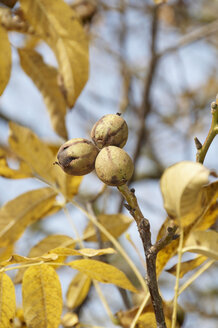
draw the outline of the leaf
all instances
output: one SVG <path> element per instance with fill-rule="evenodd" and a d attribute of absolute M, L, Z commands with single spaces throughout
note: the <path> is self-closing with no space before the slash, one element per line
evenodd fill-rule
<path fill-rule="evenodd" d="M 0 94 L 1 96 L 8 83 L 10 77 L 11 71 L 11 50 L 10 43 L 9 41 L 7 32 L 4 27 L 3 28 L 0 21 L 0 50 L 1 48 L 0 55 L 0 73 L 1 71 L 0 78 Z"/>
<path fill-rule="evenodd" d="M 123 232 L 127 230 L 130 225 L 133 221 L 128 217 L 120 213 L 116 214 L 101 214 L 97 217 L 99 222 L 116 238 L 118 238 Z M 84 240 L 89 241 L 97 241 L 96 235 L 96 231 L 92 223 L 90 222 L 89 222 L 84 232 Z M 101 239 L 103 242 L 108 241 L 107 237 L 105 235 L 101 233 Z"/>
<path fill-rule="evenodd" d="M 187 273 L 193 270 L 198 267 L 204 262 L 208 259 L 207 258 L 206 256 L 197 256 L 195 259 L 189 260 L 181 263 L 180 272 L 179 277 L 181 278 Z M 175 276 L 176 276 L 176 271 L 177 265 L 175 265 L 170 268 L 171 269 L 165 270 L 169 273 Z"/>
<path fill-rule="evenodd" d="M 218 194 L 218 181 L 205 186 L 208 182 L 210 171 L 201 164 L 187 161 L 178 163 L 172 166 L 165 171 L 161 179 L 161 190 L 164 200 L 164 206 L 169 216 L 172 218 L 180 220 L 182 226 L 187 226 L 196 220 L 196 218 L 202 216 L 213 200 L 217 198 Z"/>
<path fill-rule="evenodd" d="M 39 256 L 44 254 L 55 248 L 60 247 L 74 247 L 75 245 L 75 241 L 70 237 L 66 235 L 60 235 L 56 234 L 58 235 L 52 235 L 48 236 L 35 245 L 30 251 L 28 256 L 31 257 Z"/>
<path fill-rule="evenodd" d="M 24 317 L 28 327 L 35 328 L 58 328 L 60 323 L 61 316 L 62 310 L 62 295 L 60 282 L 57 274 L 55 270 L 51 267 L 45 264 L 41 264 L 41 265 L 29 267 L 24 274 L 22 287 L 23 303 Z"/>
<path fill-rule="evenodd" d="M 13 254 L 10 258 L 5 261 L 0 263 L 1 266 L 3 267 L 14 264 L 21 264 L 19 263 L 26 264 L 38 263 L 40 262 L 53 261 L 57 259 L 58 257 L 58 255 L 52 254 L 49 255 L 51 256 L 43 256 L 35 257 L 31 258 L 23 256 L 17 254 Z"/>
<path fill-rule="evenodd" d="M 213 259 L 218 260 L 218 232 L 211 230 L 209 231 L 195 231 L 191 234 L 190 235 L 185 244 L 185 246 L 182 251 L 185 252 L 191 252 L 201 254 L 208 257 Z"/>
<path fill-rule="evenodd" d="M 76 269 L 90 277 L 92 279 L 97 280 L 104 283 L 110 283 L 118 286 L 122 288 L 127 289 L 133 292 L 137 292 L 137 290 L 132 284 L 129 280 L 124 273 L 115 267 L 109 264 L 95 260 L 87 259 L 81 259 L 83 260 L 78 260 L 67 263 L 73 268 Z"/>
<path fill-rule="evenodd" d="M 62 88 L 67 100 L 69 107 L 72 107 L 87 81 L 89 72 L 89 68 L 88 39 L 84 31 L 82 26 L 77 18 L 76 14 L 63 0 L 32 0 L 31 2 L 27 0 L 21 0 L 20 3 L 27 20 L 33 26 L 35 30 L 53 50 L 56 55 L 59 66 Z"/>
<path fill-rule="evenodd" d="M 28 178 L 33 176 L 32 172 L 29 166 L 23 161 L 19 161 L 19 168 L 15 170 L 16 169 L 12 169 L 8 166 L 7 159 L 8 155 L 6 151 L 2 148 L 0 148 L 0 176 L 5 177 L 3 178 L 17 179 Z"/>
<path fill-rule="evenodd" d="M 167 0 L 153 0 L 156 5 L 166 3 L 169 1 Z"/>
<path fill-rule="evenodd" d="M 155 318 L 155 314 L 152 312 L 148 312 L 141 315 L 140 316 L 137 322 L 137 327 L 140 328 L 156 328 L 157 326 L 156 320 Z M 165 319 L 166 325 L 167 328 L 170 328 L 172 323 L 170 319 L 166 317 Z M 177 326 L 176 326 L 177 328 L 179 327 Z"/>
<path fill-rule="evenodd" d="M 23 309 L 21 308 L 17 308 L 16 311 L 15 319 L 16 324 L 14 328 L 27 328 L 24 318 L 23 313 Z"/>
<path fill-rule="evenodd" d="M 62 256 L 84 256 L 91 257 L 103 255 L 108 254 L 114 254 L 115 252 L 115 250 L 111 248 L 99 249 L 92 249 L 86 248 L 78 250 L 67 248 L 56 248 L 52 250 L 50 250 L 48 254 L 56 254 Z"/>
<path fill-rule="evenodd" d="M 44 181 L 52 185 L 55 189 L 59 189 L 61 193 L 71 199 L 78 191 L 79 186 L 82 180 L 82 177 L 70 176 L 66 175 L 61 169 L 60 167 L 53 165 L 55 160 L 55 156 L 47 145 L 41 140 L 29 129 L 21 126 L 12 122 L 9 123 L 10 129 L 9 143 L 11 148 L 16 155 L 28 164 L 32 171 L 35 176 L 40 178 Z M 71 184 L 71 188 L 69 190 L 69 183 Z"/>
<path fill-rule="evenodd" d="M 57 78 L 58 74 L 57 69 L 45 63 L 44 62 L 42 56 L 34 50 L 25 48 L 21 49 L 17 49 L 20 57 L 20 62 L 22 67 L 25 72 L 32 80 L 36 85 L 42 94 L 49 113 L 53 128 L 57 134 L 67 140 L 67 133 L 65 123 L 65 116 L 67 111 L 64 97 L 59 88 L 57 84 Z"/>
<path fill-rule="evenodd" d="M 204 229 L 205 230 L 207 229 L 216 222 L 218 210 L 218 203 L 216 203 L 218 202 L 212 203 L 208 210 L 201 216 L 196 218 L 196 220 L 191 224 L 185 227 L 184 228 L 184 242 L 186 241 L 189 235 L 192 231 Z M 173 241 L 158 253 L 157 258 L 156 266 L 157 270 L 157 275 L 159 275 L 169 260 L 171 258 L 176 254 L 178 245 L 179 243 L 179 239 L 177 239 Z M 165 230 L 165 227 L 169 226 L 168 222 L 172 222 L 171 221 L 168 217 L 162 226 L 158 235 L 157 240 L 159 240 L 163 235 L 163 230 Z"/>
<path fill-rule="evenodd" d="M 56 193 L 50 188 L 41 188 L 41 189 L 30 191 L 25 193 L 10 201 L 0 208 L 0 247 L 5 247 L 11 245 L 20 238 L 20 237 L 25 230 L 27 226 L 46 216 L 53 208 L 56 204 Z M 60 209 L 57 206 L 56 210 Z"/>
<path fill-rule="evenodd" d="M 198 220 L 198 221 L 195 226 L 195 230 L 205 230 L 212 226 L 216 221 L 218 216 L 218 202 L 216 201 L 214 202 L 212 202 L 212 203 L 205 214 L 202 219 Z"/>
<path fill-rule="evenodd" d="M 75 246 L 75 242 L 71 237 L 64 235 L 50 235 L 45 238 L 35 245 L 30 251 L 28 255 L 31 258 L 41 256 L 46 253 L 50 251 L 49 250 L 53 249 L 57 247 L 73 247 Z M 26 270 L 26 268 L 21 268 L 17 273 L 15 279 L 15 283 L 19 283 L 22 281 L 23 275 Z M 64 261 L 65 257 L 64 256 L 61 260 L 59 256 L 59 261 Z M 54 267 L 57 268 L 58 266 Z"/>
<path fill-rule="evenodd" d="M 66 300 L 66 304 L 68 308 L 73 309 L 81 305 L 87 296 L 91 285 L 91 279 L 87 275 L 82 273 L 83 272 L 78 272 L 73 279 L 70 284 L 67 291 Z"/>
<path fill-rule="evenodd" d="M 184 161 L 176 164 L 166 169 L 161 178 L 160 184 L 163 197 L 164 201 L 164 206 L 169 216 L 176 218 L 180 218 L 187 214 L 192 209 L 198 195 L 200 188 L 207 183 L 210 171 L 203 166 L 202 164 L 188 161 Z"/>
<path fill-rule="evenodd" d="M 162 271 L 167 263 L 170 259 L 171 258 L 176 254 L 179 242 L 178 240 L 179 238 L 173 241 L 163 249 L 157 254 L 156 267 L 157 276 L 159 276 Z"/>
<path fill-rule="evenodd" d="M 142 312 L 137 321 L 136 327 L 139 328 L 156 328 L 157 326 L 154 313 L 153 310 L 152 304 L 150 303 L 143 308 Z M 129 328 L 131 325 L 140 307 L 136 306 L 132 308 L 124 311 L 119 311 L 116 315 L 119 321 L 119 325 L 120 325 L 125 328 Z M 171 326 L 172 308 L 172 303 L 163 300 L 163 307 L 166 323 L 168 328 L 172 327 Z M 177 319 L 179 314 L 184 316 L 184 312 L 181 307 L 178 306 L 177 311 Z M 180 327 L 177 320 L 176 328 Z M 146 296 L 142 294 L 141 296 Z"/>
<path fill-rule="evenodd" d="M 2 272 L 0 274 L 0 327 L 9 328 L 12 326 L 11 321 L 12 323 L 15 316 L 16 307 L 15 290 L 13 283 L 8 275 Z"/>
<path fill-rule="evenodd" d="M 32 169 L 35 175 L 43 178 L 47 182 L 54 183 L 58 186 L 60 186 L 60 178 L 59 172 L 57 167 L 53 166 L 53 163 L 55 158 L 49 148 L 29 129 L 21 126 L 12 122 L 9 123 L 10 131 L 9 140 L 9 144 L 14 153 L 27 163 Z M 57 173 L 57 178 L 55 177 Z"/>
<path fill-rule="evenodd" d="M 66 312 L 61 321 L 62 325 L 67 328 L 68 327 L 73 328 L 71 327 L 75 327 L 77 326 L 75 325 L 79 323 L 79 319 L 77 314 L 76 313 Z"/>
<path fill-rule="evenodd" d="M 2 262 L 8 259 L 12 255 L 14 247 L 14 245 L 9 245 L 5 247 L 1 247 L 0 250 L 0 262 Z"/>

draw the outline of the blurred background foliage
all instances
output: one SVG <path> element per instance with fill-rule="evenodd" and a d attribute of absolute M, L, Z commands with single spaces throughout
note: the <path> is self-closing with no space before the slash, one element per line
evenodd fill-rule
<path fill-rule="evenodd" d="M 109 113 L 121 113 L 129 125 L 129 139 L 125 148 L 133 158 L 135 165 L 135 172 L 130 185 L 136 189 L 139 202 L 144 214 L 150 221 L 154 239 L 165 217 L 159 189 L 159 179 L 165 168 L 174 163 L 183 160 L 195 160 L 196 151 L 193 139 L 196 135 L 203 142 L 211 123 L 210 106 L 218 91 L 218 67 L 217 63 L 218 0 L 207 1 L 173 0 L 156 7 L 152 1 L 138 0 L 94 0 L 80 1 L 66 1 L 77 13 L 83 24 L 90 41 L 90 75 L 89 80 L 73 108 L 67 109 L 66 124 L 69 139 L 75 137 L 89 137 L 90 130 L 95 122 L 102 116 Z M 60 145 L 64 140 L 56 135 L 52 128 L 43 98 L 32 82 L 21 69 L 16 48 L 28 43 L 42 54 L 46 63 L 57 66 L 56 60 L 49 47 L 27 32 L 26 34 L 11 31 L 10 36 L 13 58 L 13 66 L 10 81 L 0 100 L 0 145 L 7 148 L 8 122 L 12 120 L 30 128 L 51 145 Z M 218 268 L 214 266 L 186 291 L 179 300 L 186 314 L 185 328 L 196 326 L 215 328 L 218 314 L 218 304 L 217 300 L 218 286 L 215 282 Z M 66 233 L 70 231 L 63 222 L 62 213 L 32 226 L 17 244 L 18 250 L 23 253 L 44 236 L 55 232 Z M 41 186 L 41 182 L 30 179 L 12 181 L 0 178 L 0 203 L 2 204 L 23 192 Z M 116 213 L 123 210 L 122 200 L 115 189 L 109 187 L 94 204 L 95 212 Z M 84 178 L 78 197 L 80 202 L 86 204 L 101 188 L 101 184 L 93 173 Z M 83 315 L 91 318 L 93 322 L 105 323 L 105 314 L 101 307 L 101 312 L 95 310 L 100 306 L 95 299 Z M 167 300 L 173 296 L 174 279 L 167 272 L 161 276 L 161 288 Z M 218 143 L 215 139 L 206 157 L 205 164 L 209 169 L 217 169 L 217 149 Z M 125 309 L 119 294 L 115 303 L 112 298 L 109 286 L 104 286 L 112 309 Z M 138 258 L 124 236 L 121 241 L 131 255 L 143 274 L 143 268 Z M 86 224 L 84 219 L 75 209 L 69 208 L 81 232 Z M 138 248 L 143 251 L 133 223 L 128 231 Z M 2 8 L 11 7 L 15 12 L 19 6 L 18 2 L 2 0 L 0 4 Z M 121 259 L 117 258 L 116 266 L 126 269 Z M 67 274 L 63 272 L 63 281 L 67 280 Z M 17 165 L 12 161 L 11 166 Z"/>

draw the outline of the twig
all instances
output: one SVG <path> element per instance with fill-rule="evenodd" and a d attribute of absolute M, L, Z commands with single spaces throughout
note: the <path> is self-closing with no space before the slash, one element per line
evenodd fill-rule
<path fill-rule="evenodd" d="M 198 41 L 211 35 L 212 34 L 217 33 L 218 29 L 218 20 L 215 20 L 215 21 L 197 29 L 189 33 L 180 39 L 178 43 L 175 45 L 166 49 L 161 52 L 158 53 L 157 57 L 159 58 L 172 53 L 173 52 L 177 51 L 179 49 L 192 43 Z"/>
<path fill-rule="evenodd" d="M 212 120 L 210 129 L 207 136 L 205 141 L 203 145 L 200 144 L 198 139 L 196 138 L 195 137 L 195 142 L 197 150 L 196 158 L 196 162 L 202 163 L 203 164 L 206 154 L 214 138 L 218 133 L 218 96 L 217 94 L 216 101 L 217 102 L 212 102 L 211 107 Z"/>
<path fill-rule="evenodd" d="M 158 29 L 159 25 L 158 17 L 159 5 L 154 7 L 152 24 L 151 29 L 151 36 L 150 55 L 150 59 L 149 68 L 146 79 L 145 79 L 143 95 L 141 104 L 137 111 L 139 116 L 140 124 L 137 134 L 137 141 L 134 154 L 133 155 L 133 161 L 134 165 L 135 165 L 140 155 L 143 142 L 145 138 L 145 120 L 151 110 L 150 94 L 154 79 L 157 68 L 158 61 L 158 57 L 156 55 L 156 48 Z M 123 205 L 123 200 L 120 201 L 119 208 L 119 212 L 121 212 Z M 128 184 L 130 185 L 135 178 L 135 173 L 129 181 Z"/>
<path fill-rule="evenodd" d="M 162 238 L 158 241 L 157 241 L 155 245 L 151 247 L 152 251 L 156 253 L 156 254 L 165 247 L 173 240 L 177 239 L 180 236 L 176 234 L 175 233 L 178 227 L 175 224 L 175 226 L 167 228 L 167 234 Z"/>
<path fill-rule="evenodd" d="M 151 37 L 150 54 L 150 60 L 149 69 L 147 73 L 147 76 L 144 83 L 144 88 L 141 105 L 137 108 L 136 112 L 139 114 L 140 125 L 138 129 L 137 136 L 137 141 L 134 154 L 133 155 L 133 161 L 134 165 L 135 165 L 140 155 L 142 144 L 145 138 L 145 120 L 151 109 L 150 97 L 150 93 L 154 78 L 157 66 L 158 61 L 158 57 L 156 55 L 156 44 L 158 28 L 159 24 L 158 23 L 158 13 L 159 5 L 154 7 L 152 25 L 151 29 L 151 33 L 152 39 Z M 123 205 L 123 200 L 122 198 L 118 207 L 118 212 L 121 212 Z M 135 174 L 133 174 L 132 178 L 129 180 L 128 185 L 135 179 Z"/>
<path fill-rule="evenodd" d="M 136 145 L 135 152 L 133 156 L 133 160 L 134 164 L 136 163 L 141 151 L 142 145 L 144 139 L 145 131 L 145 120 L 151 110 L 150 95 L 151 90 L 153 83 L 158 64 L 158 57 L 156 53 L 156 49 L 158 29 L 159 25 L 158 16 L 159 6 L 155 6 L 154 8 L 152 25 L 151 30 L 151 44 L 150 49 L 151 57 L 149 65 L 149 71 L 148 69 L 146 80 L 145 80 L 143 96 L 141 105 L 139 109 L 140 126 L 138 131 L 138 135 L 137 137 L 138 141 Z"/>
<path fill-rule="evenodd" d="M 177 228 L 176 226 L 167 229 L 167 233 L 165 237 L 164 237 L 154 245 L 151 244 L 151 240 L 150 225 L 148 219 L 142 219 L 139 228 L 139 232 L 142 240 L 145 254 L 146 258 L 147 274 L 147 283 L 151 297 L 152 304 L 153 306 L 156 319 L 157 327 L 162 328 L 166 327 L 165 319 L 163 310 L 163 306 L 161 297 L 159 293 L 156 271 L 156 261 L 157 253 L 163 248 L 169 244 L 174 238 L 175 232 Z"/>
<path fill-rule="evenodd" d="M 156 272 L 156 261 L 157 253 L 167 245 L 174 239 L 178 237 L 175 235 L 176 229 L 177 231 L 177 226 L 172 227 L 168 227 L 166 236 L 165 236 L 154 245 L 152 245 L 151 239 L 150 224 L 148 220 L 144 218 L 138 204 L 134 189 L 129 190 L 128 185 L 118 186 L 118 190 L 122 193 L 128 204 L 124 205 L 128 210 L 135 220 L 138 227 L 139 233 L 143 244 L 146 261 L 147 273 L 147 285 L 149 290 L 154 311 L 157 325 L 158 328 L 166 328 L 165 317 L 164 318 L 163 306 L 161 297 L 159 293 Z"/>
<path fill-rule="evenodd" d="M 125 184 L 123 185 L 118 187 L 118 189 L 121 193 L 126 201 L 127 201 L 128 205 L 125 205 L 125 206 L 129 211 L 135 220 L 137 224 L 138 227 L 141 221 L 144 217 L 139 207 L 136 196 L 135 195 L 135 190 L 133 189 L 129 190 L 128 186 Z"/>

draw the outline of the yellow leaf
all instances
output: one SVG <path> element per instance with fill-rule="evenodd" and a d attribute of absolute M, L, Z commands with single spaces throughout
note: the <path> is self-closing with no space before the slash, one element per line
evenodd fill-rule
<path fill-rule="evenodd" d="M 10 278 L 9 276 L 4 273 L 0 273 L 0 327 L 5 328 L 10 328 L 12 324 L 16 309 L 15 289 L 13 283 Z"/>
<path fill-rule="evenodd" d="M 78 272 L 71 282 L 68 288 L 66 298 L 66 304 L 68 308 L 73 309 L 81 305 L 87 296 L 91 285 L 91 279 L 87 275 L 82 273 L 83 272 Z"/>
<path fill-rule="evenodd" d="M 47 42 L 56 55 L 59 66 L 59 69 L 61 77 L 62 88 L 67 100 L 69 107 L 72 107 L 87 81 L 89 72 L 88 43 L 88 39 L 84 31 L 82 26 L 77 18 L 76 14 L 63 0 L 31 0 L 21 0 L 20 3 L 27 20 L 31 23 L 37 33 L 41 35 L 45 42 Z"/>
<path fill-rule="evenodd" d="M 137 322 L 137 327 L 140 328 L 156 328 L 157 326 L 156 320 L 155 318 L 155 314 L 152 312 L 149 312 L 142 314 L 139 318 Z M 171 321 L 170 319 L 166 317 L 165 319 L 166 325 L 167 328 L 170 328 L 171 326 Z M 176 327 L 178 327 L 177 325 Z"/>
<path fill-rule="evenodd" d="M 9 125 L 10 127 L 9 144 L 14 153 L 27 163 L 32 169 L 35 175 L 40 177 L 47 182 L 55 184 L 56 186 L 60 186 L 60 178 L 58 168 L 53 165 L 55 158 L 49 148 L 29 129 L 21 126 L 10 121 Z"/>
<path fill-rule="evenodd" d="M 169 0 L 153 0 L 155 4 L 162 4 L 167 2 Z"/>
<path fill-rule="evenodd" d="M 0 24 L 0 50 L 1 48 L 0 55 L 0 94 L 1 96 L 3 92 L 8 83 L 10 77 L 11 69 L 11 49 L 8 37 L 7 31 L 1 25 L 1 21 Z"/>
<path fill-rule="evenodd" d="M 138 319 L 136 326 L 136 327 L 147 328 L 156 328 L 157 326 L 154 313 L 152 304 L 151 303 L 147 305 L 146 305 L 142 311 L 142 313 Z M 140 307 L 136 306 L 128 310 L 122 311 L 122 310 L 117 313 L 116 314 L 117 317 L 121 326 L 125 328 L 129 328 L 139 309 L 139 308 Z M 172 307 L 172 303 L 164 301 L 163 302 L 163 308 L 167 327 L 169 328 L 171 327 Z M 184 312 L 182 308 L 178 306 L 177 313 L 177 317 L 181 312 L 181 317 L 184 316 Z M 176 328 L 180 327 L 177 320 Z M 145 297 L 146 296 L 142 293 L 141 297 Z M 141 303 L 142 299 L 140 302 Z"/>
<path fill-rule="evenodd" d="M 108 214 L 102 214 L 98 215 L 98 221 L 116 238 L 118 238 L 123 232 L 127 230 L 130 225 L 133 221 L 133 220 L 126 216 L 120 213 L 116 214 L 112 214 L 106 215 Z M 92 223 L 90 222 L 89 222 L 84 232 L 84 240 L 89 241 L 97 241 L 96 236 L 96 231 Z M 108 241 L 107 237 L 105 235 L 101 233 L 101 238 L 103 242 Z"/>
<path fill-rule="evenodd" d="M 129 280 L 124 273 L 115 267 L 109 264 L 104 263 L 96 260 L 86 259 L 81 259 L 83 260 L 78 260 L 67 263 L 73 268 L 76 269 L 90 277 L 92 279 L 97 280 L 104 283 L 110 283 L 118 286 L 122 288 L 127 289 L 133 292 L 137 292 L 137 290 L 132 284 Z"/>
<path fill-rule="evenodd" d="M 23 301 L 24 317 L 28 327 L 35 328 L 58 328 L 60 323 L 62 310 L 62 296 L 61 287 L 60 283 L 59 278 L 55 270 L 51 267 L 45 264 L 40 264 L 42 265 L 29 267 L 24 274 L 22 288 Z"/>
<path fill-rule="evenodd" d="M 24 44 L 24 48 L 33 49 L 34 49 L 39 45 L 42 40 L 38 37 L 40 36 L 32 35 L 28 35 L 30 34 L 26 35 L 26 38 Z"/>
<path fill-rule="evenodd" d="M 79 323 L 79 319 L 77 314 L 76 313 L 66 312 L 61 321 L 62 324 L 65 328 L 70 327 L 68 328 L 76 327 L 76 323 L 77 324 Z"/>
<path fill-rule="evenodd" d="M 25 230 L 27 226 L 31 224 L 44 217 L 54 206 L 56 202 L 56 193 L 50 188 L 41 188 L 41 189 L 30 191 L 25 193 L 10 201 L 0 208 L 0 246 L 3 247 L 10 245 L 17 241 L 22 234 Z"/>
<path fill-rule="evenodd" d="M 67 248 L 56 248 L 54 249 L 49 251 L 49 254 L 56 254 L 62 256 L 84 256 L 91 257 L 103 255 L 108 254 L 114 254 L 115 252 L 115 250 L 111 248 L 99 249 L 92 249 L 86 248 L 78 250 Z"/>
<path fill-rule="evenodd" d="M 18 308 L 16 309 L 16 313 L 15 317 L 16 323 L 14 328 L 27 328 L 26 324 L 24 319 L 23 310 L 22 308 Z"/>
<path fill-rule="evenodd" d="M 186 241 L 189 235 L 192 231 L 199 230 L 205 230 L 209 228 L 212 224 L 214 224 L 217 218 L 218 208 L 218 204 L 216 203 L 212 203 L 208 210 L 201 216 L 196 218 L 196 220 L 189 225 L 185 227 L 184 228 L 184 242 Z M 158 253 L 157 258 L 156 266 L 157 270 L 157 275 L 159 275 L 171 257 L 172 257 L 176 254 L 178 245 L 179 243 L 179 239 L 177 239 L 173 241 Z M 170 221 L 168 217 L 162 226 L 158 235 L 157 240 L 159 240 L 164 235 L 165 227 L 169 226 L 171 224 L 168 224 Z"/>
<path fill-rule="evenodd" d="M 178 243 L 178 239 L 177 239 L 173 241 L 163 249 L 162 250 L 158 252 L 157 257 L 156 264 L 156 268 L 157 276 L 159 276 L 165 266 L 170 259 L 172 257 L 176 254 L 179 242 Z"/>
<path fill-rule="evenodd" d="M 29 129 L 21 126 L 12 122 L 9 123 L 10 129 L 9 143 L 11 148 L 16 155 L 20 158 L 27 163 L 32 170 L 34 175 L 44 181 L 52 185 L 63 193 L 63 195 L 72 198 L 78 191 L 79 186 L 82 180 L 82 177 L 72 176 L 68 177 L 61 169 L 60 167 L 53 165 L 55 158 L 54 154 L 48 146 L 41 140 Z M 69 180 L 71 185 L 71 189 L 68 188 Z"/>
<path fill-rule="evenodd" d="M 180 273 L 179 277 L 181 278 L 187 273 L 190 271 L 191 271 L 198 267 L 204 262 L 208 259 L 207 258 L 206 256 L 197 256 L 195 259 L 189 260 L 181 263 L 180 272 Z M 176 276 L 176 271 L 177 265 L 175 265 L 170 268 L 171 269 L 166 270 L 167 272 L 172 274 Z"/>
<path fill-rule="evenodd" d="M 218 181 L 207 185 L 210 171 L 205 168 L 202 164 L 191 162 L 181 162 L 172 166 L 165 171 L 161 179 L 161 189 L 164 200 L 164 206 L 169 216 L 172 218 L 180 220 L 183 227 L 187 226 L 203 215 L 214 200 L 216 200 L 218 195 Z"/>
<path fill-rule="evenodd" d="M 215 202 L 212 202 L 210 206 L 202 218 L 199 219 L 194 227 L 195 230 L 205 230 L 209 228 L 216 222 L 218 215 L 218 203 L 215 199 Z M 215 194 L 215 196 L 214 199 L 216 196 Z"/>
<path fill-rule="evenodd" d="M 218 232 L 212 230 L 210 231 L 195 231 L 191 234 L 190 235 L 185 244 L 185 246 L 182 251 L 185 252 L 191 252 L 201 254 L 208 257 L 213 259 L 218 260 Z"/>
<path fill-rule="evenodd" d="M 44 63 L 42 56 L 34 50 L 25 48 L 21 49 L 17 49 L 20 57 L 20 62 L 22 67 L 25 72 L 32 80 L 36 85 L 42 94 L 49 113 L 53 128 L 55 132 L 65 139 L 67 139 L 67 133 L 65 124 L 66 106 L 64 97 L 59 88 L 57 84 L 57 78 L 58 74 L 56 68 Z"/>
<path fill-rule="evenodd" d="M 29 259 L 30 258 L 41 256 L 46 253 L 50 251 L 49 250 L 53 249 L 57 247 L 73 247 L 75 246 L 75 242 L 71 237 L 64 235 L 50 235 L 45 238 L 35 245 L 30 251 L 28 255 Z M 19 283 L 22 281 L 23 275 L 26 269 L 27 268 L 21 268 L 17 273 L 15 279 L 15 283 Z M 61 259 L 62 263 L 66 257 L 62 257 L 60 260 L 60 256 L 59 255 L 58 259 L 59 263 Z M 55 266 L 56 269 L 59 266 Z"/>
<path fill-rule="evenodd" d="M 75 241 L 70 237 L 66 235 L 52 235 L 48 236 L 35 245 L 30 251 L 28 256 L 31 257 L 39 256 L 44 254 L 51 250 L 56 248 L 59 247 L 74 247 L 75 245 Z"/>
<path fill-rule="evenodd" d="M 7 159 L 8 155 L 6 151 L 2 148 L 0 148 L 0 176 L 7 178 L 16 179 L 28 178 L 33 176 L 32 172 L 29 166 L 24 162 L 23 161 L 19 161 L 19 168 L 15 170 L 16 169 L 12 169 L 8 166 Z"/>
<path fill-rule="evenodd" d="M 32 257 L 33 258 L 22 256 L 17 254 L 13 254 L 10 258 L 5 261 L 0 263 L 1 266 L 7 266 L 13 264 L 21 264 L 19 263 L 25 264 L 36 263 L 49 261 L 53 261 L 57 259 L 58 257 L 58 255 L 54 254 L 50 254 L 50 258 L 47 254 L 46 256 Z"/>
<path fill-rule="evenodd" d="M 76 195 L 77 195 L 79 188 L 83 178 L 83 176 L 72 176 L 65 174 L 65 180 L 64 178 L 65 184 L 65 189 L 63 193 L 65 196 L 66 194 L 67 199 L 70 200 Z M 59 169 L 60 171 L 60 168 Z"/>
<path fill-rule="evenodd" d="M 2 262 L 8 259 L 12 255 L 14 247 L 14 245 L 7 245 L 9 246 L 1 247 L 0 248 L 0 262 Z"/>
<path fill-rule="evenodd" d="M 182 218 L 192 210 L 202 186 L 208 183 L 208 179 L 210 172 L 209 170 L 205 168 L 202 164 L 188 161 L 183 161 L 185 162 L 180 162 L 166 169 L 161 178 L 160 184 L 163 197 L 164 201 L 164 206 L 169 216 L 175 218 Z"/>

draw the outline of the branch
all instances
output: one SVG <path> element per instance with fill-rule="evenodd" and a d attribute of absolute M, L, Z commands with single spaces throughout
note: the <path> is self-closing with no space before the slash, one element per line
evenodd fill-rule
<path fill-rule="evenodd" d="M 172 227 L 168 227 L 166 235 L 161 239 L 153 245 L 152 244 L 151 239 L 150 224 L 148 220 L 144 218 L 138 204 L 134 189 L 129 190 L 128 185 L 118 186 L 118 190 L 122 193 L 128 204 L 125 204 L 125 206 L 129 211 L 135 220 L 138 227 L 139 233 L 143 244 L 146 261 L 147 273 L 147 285 L 149 290 L 154 311 L 157 325 L 158 328 L 166 328 L 165 318 L 164 316 L 162 300 L 159 292 L 156 273 L 156 261 L 157 253 L 166 246 L 173 240 L 179 236 L 175 234 L 177 226 Z"/>
<path fill-rule="evenodd" d="M 176 51 L 179 49 L 192 43 L 200 40 L 218 32 L 218 20 L 215 20 L 215 21 L 197 29 L 196 29 L 188 34 L 181 38 L 177 44 L 164 50 L 163 51 L 158 53 L 157 56 L 159 58 Z"/>
<path fill-rule="evenodd" d="M 150 227 L 149 221 L 146 219 L 142 219 L 140 224 L 139 227 L 139 231 L 143 244 L 145 254 L 146 258 L 147 276 L 147 283 L 150 294 L 153 307 L 156 319 L 157 327 L 160 328 L 166 328 L 165 318 L 164 316 L 162 300 L 160 295 L 159 292 L 156 273 L 156 258 L 157 254 L 156 251 L 152 251 L 152 249 Z"/>
<path fill-rule="evenodd" d="M 150 47 L 151 57 L 149 65 L 149 71 L 148 69 L 146 80 L 145 80 L 143 96 L 141 105 L 138 111 L 139 113 L 140 122 L 140 126 L 138 132 L 138 138 L 137 136 L 138 141 L 136 145 L 135 152 L 133 156 L 133 160 L 134 164 L 136 163 L 138 158 L 140 154 L 141 149 L 145 134 L 145 120 L 151 110 L 151 106 L 150 95 L 154 79 L 158 64 L 159 59 L 156 52 L 156 48 L 158 31 L 159 24 L 158 17 L 159 6 L 155 6 L 154 8 L 152 25 L 151 30 L 151 45 Z M 133 176 L 130 182 L 130 184 L 133 179 L 135 178 Z"/>
<path fill-rule="evenodd" d="M 197 150 L 196 158 L 196 162 L 203 163 L 208 150 L 214 138 L 218 133 L 218 96 L 217 94 L 216 101 L 217 102 L 212 102 L 211 107 L 212 120 L 210 129 L 207 136 L 203 146 L 197 138 L 194 139 Z"/>

